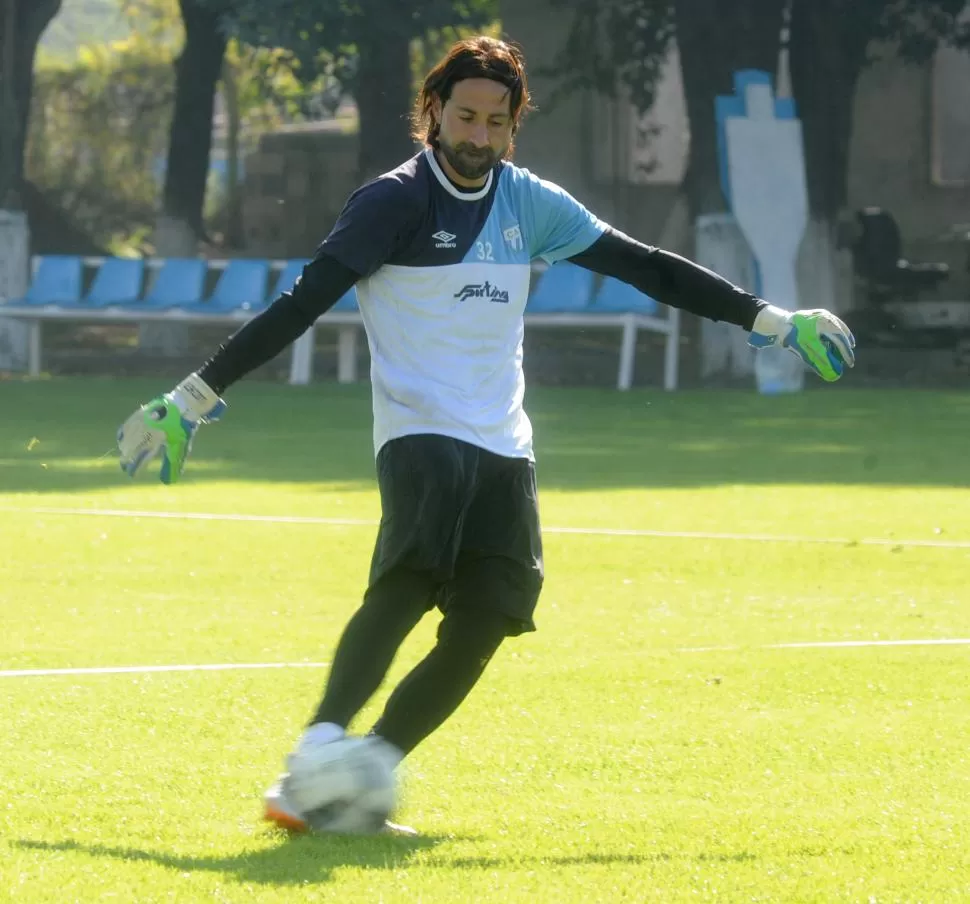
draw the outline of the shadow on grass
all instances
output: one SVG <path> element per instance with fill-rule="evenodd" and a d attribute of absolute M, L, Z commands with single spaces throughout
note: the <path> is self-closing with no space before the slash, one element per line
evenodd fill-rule
<path fill-rule="evenodd" d="M 350 866 L 372 869 L 393 870 L 405 865 L 415 853 L 432 848 L 449 839 L 442 836 L 395 837 L 390 835 L 364 838 L 344 836 L 290 836 L 270 830 L 282 842 L 273 847 L 223 856 L 191 855 L 129 847 L 82 843 L 69 840 L 53 842 L 26 839 L 12 840 L 11 845 L 22 850 L 58 854 L 73 852 L 131 862 L 147 862 L 186 872 L 215 872 L 225 874 L 240 882 L 279 885 L 298 885 L 329 882 L 335 869 Z"/>
<path fill-rule="evenodd" d="M 741 392 L 662 393 L 540 388 L 529 393 L 526 405 L 533 422 L 541 488 L 592 491 L 617 488 L 779 484 L 970 486 L 965 451 L 970 440 L 970 393 L 847 390 L 825 386 L 793 396 L 768 398 Z M 201 430 L 185 478 L 187 484 L 227 480 L 374 487 L 370 391 L 368 385 L 295 387 L 242 382 L 227 394 L 230 407 L 221 423 Z M 62 379 L 36 382 L 0 382 L 0 493 L 72 492 L 129 486 L 114 460 L 97 458 L 113 450 L 115 429 L 137 403 L 166 388 L 144 380 Z M 138 480 L 151 483 L 158 465 Z"/>
<path fill-rule="evenodd" d="M 392 870 L 406 867 L 415 854 L 433 849 L 444 842 L 473 840 L 461 836 L 377 837 L 368 838 L 305 836 L 293 837 L 276 847 L 226 856 L 194 856 L 69 841 L 49 842 L 22 839 L 12 841 L 12 845 L 23 850 L 54 853 L 74 852 L 120 860 L 149 862 L 183 871 L 212 871 L 230 875 L 240 882 L 279 885 L 294 885 L 328 882 L 336 868 L 352 866 L 368 869 Z M 434 856 L 420 860 L 421 869 L 479 870 L 600 865 L 613 866 L 676 862 L 731 864 L 754 863 L 764 858 L 757 852 L 737 851 L 689 853 L 685 852 L 607 853 L 600 851 L 571 855 L 488 857 L 462 856 L 458 857 Z M 851 852 L 812 847 L 788 851 L 786 857 L 796 859 L 822 857 Z"/>

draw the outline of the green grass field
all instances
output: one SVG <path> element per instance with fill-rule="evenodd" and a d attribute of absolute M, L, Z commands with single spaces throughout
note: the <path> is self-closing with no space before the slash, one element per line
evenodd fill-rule
<path fill-rule="evenodd" d="M 360 599 L 377 518 L 367 387 L 291 388 L 246 382 L 233 389 L 224 422 L 201 432 L 185 481 L 176 487 L 124 478 L 110 454 L 115 429 L 136 403 L 167 387 L 140 380 L 0 381 L 0 902 L 557 902 L 780 901 L 929 902 L 970 901 L 970 645 L 873 645 L 875 641 L 970 639 L 970 394 L 853 392 L 836 386 L 778 400 L 737 393 L 677 394 L 534 390 L 528 396 L 536 430 L 547 574 L 536 633 L 509 641 L 467 703 L 409 762 L 400 819 L 420 829 L 420 839 L 287 838 L 260 823 L 260 797 L 318 699 L 336 636 Z M 98 667 L 303 662 L 303 668 L 10 676 L 11 671 Z M 112 511 L 303 517 L 360 523 L 120 517 Z M 429 616 L 402 650 L 391 678 L 402 676 L 432 642 L 436 619 Z M 384 700 L 385 686 L 358 727 L 366 730 Z M 608 534 L 609 529 L 693 534 L 682 536 Z M 861 646 L 778 647 L 847 641 Z"/>

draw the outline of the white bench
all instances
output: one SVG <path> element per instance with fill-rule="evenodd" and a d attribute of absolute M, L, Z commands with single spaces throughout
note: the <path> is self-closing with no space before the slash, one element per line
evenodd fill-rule
<path fill-rule="evenodd" d="M 619 390 L 629 390 L 633 383 L 637 337 L 641 330 L 665 336 L 663 382 L 664 390 L 676 390 L 678 381 L 680 329 L 680 311 L 669 307 L 666 317 L 616 312 L 525 313 L 525 330 L 550 328 L 597 329 L 619 329 L 621 334 L 616 385 Z M 0 302 L 0 316 L 9 316 L 25 322 L 29 325 L 28 373 L 37 377 L 42 371 L 43 323 L 48 322 L 173 323 L 224 324 L 228 327 L 241 325 L 258 313 L 246 310 L 206 313 L 176 309 L 158 310 L 129 307 L 87 308 L 82 306 L 18 305 Z M 358 341 L 363 326 L 359 312 L 329 311 L 293 344 L 289 380 L 291 385 L 304 385 L 312 382 L 315 329 L 331 326 L 337 328 L 337 378 L 339 383 L 352 383 L 358 380 Z M 207 262 L 211 269 L 224 269 L 229 261 L 214 260 Z M 99 267 L 103 258 L 84 258 L 85 267 Z M 147 268 L 156 269 L 163 264 L 161 260 L 146 261 Z M 272 261 L 273 267 L 280 267 L 286 262 Z"/>
<path fill-rule="evenodd" d="M 637 336 L 640 330 L 661 334 L 665 337 L 663 383 L 664 390 L 676 390 L 678 382 L 680 327 L 680 312 L 676 309 L 669 309 L 669 317 L 663 318 L 627 313 L 594 314 L 574 313 L 561 313 L 525 314 L 525 330 L 545 328 L 608 328 L 621 330 L 621 337 L 616 387 L 622 391 L 629 390 L 633 383 Z M 338 326 L 338 381 L 344 383 L 354 382 L 358 379 L 357 368 L 357 346 L 361 317 L 356 314 L 335 313 L 324 315 L 315 326 L 331 324 Z M 312 382 L 313 370 L 314 329 L 312 327 L 294 343 L 289 382 L 294 385 L 304 385 Z"/>

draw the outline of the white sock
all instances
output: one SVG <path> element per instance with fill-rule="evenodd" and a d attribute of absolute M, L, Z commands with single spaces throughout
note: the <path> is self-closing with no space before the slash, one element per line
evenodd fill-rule
<path fill-rule="evenodd" d="M 396 768 L 404 761 L 404 754 L 399 748 L 387 741 L 381 735 L 370 735 L 380 742 L 387 758 L 391 761 L 392 765 Z"/>
<path fill-rule="evenodd" d="M 298 743 L 298 748 L 305 746 L 312 745 L 324 744 L 339 740 L 345 736 L 345 732 L 342 727 L 334 723 L 317 723 L 310 726 L 305 730 Z"/>

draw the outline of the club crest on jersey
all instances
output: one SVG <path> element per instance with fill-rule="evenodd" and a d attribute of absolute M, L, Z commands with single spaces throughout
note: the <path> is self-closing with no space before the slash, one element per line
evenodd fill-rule
<path fill-rule="evenodd" d="M 510 299 L 508 291 L 497 288 L 487 281 L 482 284 L 467 284 L 458 292 L 453 296 L 461 302 L 471 298 L 483 298 L 491 302 L 497 303 L 508 304 Z"/>
<path fill-rule="evenodd" d="M 440 230 L 431 236 L 437 240 L 435 246 L 437 248 L 448 248 L 452 249 L 457 247 L 455 240 L 457 236 L 444 230 Z"/>
<path fill-rule="evenodd" d="M 519 251 L 523 249 L 523 240 L 519 224 L 515 224 L 503 230 L 503 237 L 512 250 Z"/>

